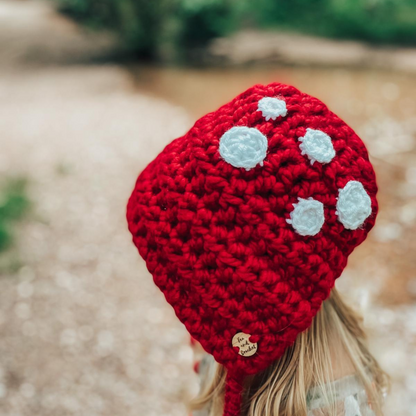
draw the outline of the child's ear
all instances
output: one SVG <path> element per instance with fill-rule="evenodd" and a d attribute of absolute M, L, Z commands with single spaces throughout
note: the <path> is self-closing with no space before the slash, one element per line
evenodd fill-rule
<path fill-rule="evenodd" d="M 201 360 L 205 353 L 200 343 L 195 339 L 191 336 L 190 337 L 190 345 L 192 349 L 193 353 L 193 368 L 196 373 L 199 373 L 199 365 Z"/>

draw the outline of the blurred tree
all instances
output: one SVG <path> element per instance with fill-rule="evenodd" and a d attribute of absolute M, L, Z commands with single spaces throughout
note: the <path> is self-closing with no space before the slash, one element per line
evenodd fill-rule
<path fill-rule="evenodd" d="M 225 35 L 248 24 L 258 27 L 278 28 L 324 36 L 353 39 L 360 39 L 376 43 L 416 44 L 416 2 L 412 0 L 260 0 L 253 1 L 246 0 L 56 0 L 61 10 L 92 27 L 107 27 L 120 33 L 125 41 L 126 47 L 141 57 L 157 57 L 170 60 L 186 55 L 189 50 L 203 47 L 213 38 Z"/>
<path fill-rule="evenodd" d="M 233 11 L 236 7 L 231 0 L 183 0 L 178 9 L 178 18 L 181 22 L 180 36 L 179 40 L 184 47 L 197 47 L 205 44 L 211 39 L 225 34 L 235 28 L 236 23 L 232 18 Z"/>
<path fill-rule="evenodd" d="M 144 0 L 58 0 L 61 11 L 68 14 L 74 18 L 93 28 L 99 28 L 106 27 L 117 31 L 122 35 L 127 47 L 141 57 L 152 57 L 158 49 L 158 45 L 160 40 L 164 34 L 166 19 L 173 14 L 178 4 L 178 0 L 158 0 L 154 1 Z"/>
<path fill-rule="evenodd" d="M 211 38 L 227 34 L 233 25 L 231 16 L 236 0 L 99 0 L 57 0 L 61 11 L 93 28 L 107 27 L 119 32 L 125 41 L 126 47 L 141 57 L 171 57 L 188 49 L 204 46 Z"/>

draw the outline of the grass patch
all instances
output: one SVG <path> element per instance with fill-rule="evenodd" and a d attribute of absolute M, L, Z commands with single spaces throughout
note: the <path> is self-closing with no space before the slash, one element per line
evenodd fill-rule
<path fill-rule="evenodd" d="M 13 245 L 15 238 L 15 228 L 18 222 L 23 219 L 25 215 L 29 210 L 30 204 L 27 194 L 27 181 L 22 178 L 15 178 L 13 179 L 2 179 L 0 187 L 0 253 L 1 253 L 7 250 Z"/>

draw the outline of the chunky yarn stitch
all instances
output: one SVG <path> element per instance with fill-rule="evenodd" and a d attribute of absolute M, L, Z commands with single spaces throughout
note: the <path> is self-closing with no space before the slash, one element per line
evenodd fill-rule
<path fill-rule="evenodd" d="M 281 356 L 297 335 L 308 327 L 346 265 L 349 254 L 363 241 L 374 224 L 378 208 L 376 197 L 377 189 L 375 175 L 364 144 L 354 131 L 317 99 L 301 92 L 292 86 L 275 83 L 268 85 L 255 85 L 216 111 L 203 117 L 183 136 L 172 141 L 139 175 L 127 207 L 127 220 L 133 239 L 154 280 L 192 336 L 228 370 L 224 415 L 238 416 L 244 376 L 260 372 Z M 232 337 L 241 332 L 250 336 L 249 341 L 256 344 L 256 353 L 249 356 L 240 355 L 238 347 L 232 347 Z M 283 100 L 286 106 L 265 98 Z"/>

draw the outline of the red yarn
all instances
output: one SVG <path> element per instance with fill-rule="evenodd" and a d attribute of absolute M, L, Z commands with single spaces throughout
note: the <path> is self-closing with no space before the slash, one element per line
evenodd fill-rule
<path fill-rule="evenodd" d="M 252 374 L 264 369 L 283 354 L 299 333 L 307 328 L 347 263 L 348 255 L 363 241 L 374 224 L 378 208 L 376 197 L 377 189 L 374 172 L 364 145 L 356 133 L 320 101 L 287 85 L 275 83 L 266 86 L 256 85 L 216 111 L 199 119 L 187 134 L 171 142 L 140 174 L 127 206 L 128 225 L 136 245 L 156 283 L 192 336 L 233 374 Z M 258 129 L 268 140 L 268 148 L 264 163 L 248 170 L 235 167 L 225 161 L 219 153 L 219 138 L 233 126 L 245 126 Z M 371 200 L 371 214 L 360 228 L 353 230 L 344 228 L 336 214 L 338 190 L 350 181 L 360 181 Z M 299 197 L 306 199 L 311 197 L 324 205 L 325 223 L 315 236 L 300 236 L 287 221 Z M 336 154 L 330 163 L 311 163 L 307 156 L 301 154 L 298 138 L 304 136 L 307 128 L 321 130 L 330 137 Z M 278 97 L 286 102 L 287 116 L 266 121 L 258 107 L 258 101 L 265 97 Z M 257 353 L 249 357 L 240 356 L 230 342 L 238 331 L 252 335 L 251 341 L 259 343 Z M 240 403 L 241 392 L 233 380 L 227 387 L 227 415 L 237 416 Z"/>
<path fill-rule="evenodd" d="M 226 378 L 225 398 L 224 407 L 224 411 L 223 416 L 239 416 L 241 408 L 242 401 L 243 385 L 243 378 L 235 374 L 228 372 Z"/>

